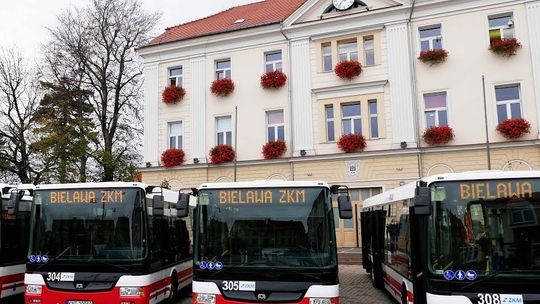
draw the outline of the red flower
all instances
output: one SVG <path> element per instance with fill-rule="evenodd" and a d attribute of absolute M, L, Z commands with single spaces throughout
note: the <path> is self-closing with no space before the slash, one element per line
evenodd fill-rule
<path fill-rule="evenodd" d="M 210 159 L 213 164 L 219 164 L 233 161 L 235 158 L 235 152 L 233 148 L 229 145 L 225 145 L 221 144 L 216 146 L 211 149 L 210 150 Z"/>
<path fill-rule="evenodd" d="M 422 137 L 425 142 L 430 145 L 439 145 L 446 144 L 454 139 L 454 133 L 452 128 L 448 126 L 434 126 L 425 130 Z"/>
<path fill-rule="evenodd" d="M 342 61 L 336 65 L 334 70 L 336 75 L 342 79 L 352 80 L 353 78 L 358 76 L 361 74 L 362 70 L 362 66 L 360 62 L 356 61 Z"/>
<path fill-rule="evenodd" d="M 177 166 L 178 166 L 184 163 L 185 159 L 184 160 L 185 155 L 184 151 L 182 149 L 170 148 L 163 152 L 161 156 L 161 161 L 164 167 L 167 169 Z"/>
<path fill-rule="evenodd" d="M 522 137 L 526 133 L 530 133 L 530 129 L 531 127 L 530 123 L 526 120 L 522 118 L 518 118 L 516 119 L 507 119 L 500 123 L 497 127 L 497 131 L 499 131 L 505 138 L 510 139 L 517 139 Z"/>
<path fill-rule="evenodd" d="M 234 91 L 235 87 L 234 82 L 229 78 L 223 78 L 213 81 L 213 82 L 211 86 L 211 92 L 215 95 L 221 97 L 225 97 L 232 93 Z"/>
<path fill-rule="evenodd" d="M 340 137 L 339 142 L 338 140 L 338 145 L 341 150 L 347 153 L 349 153 L 361 151 L 366 148 L 366 143 L 365 139 L 362 135 L 352 134 L 348 134 Z"/>
<path fill-rule="evenodd" d="M 183 87 L 179 87 L 174 85 L 170 85 L 165 88 L 162 94 L 162 101 L 167 104 L 174 104 L 182 100 L 186 93 L 185 89 Z"/>
<path fill-rule="evenodd" d="M 423 51 L 421 52 L 418 58 L 421 61 L 425 63 L 430 63 L 430 65 L 438 64 L 444 62 L 448 56 L 448 52 L 444 49 L 431 49 L 433 50 Z"/>
<path fill-rule="evenodd" d="M 262 152 L 265 159 L 274 159 L 283 156 L 284 154 L 287 150 L 286 144 L 283 140 L 280 140 L 276 141 L 271 141 L 262 146 Z"/>
<path fill-rule="evenodd" d="M 518 39 L 514 38 L 507 38 L 503 39 L 495 39 L 491 40 L 490 47 L 489 49 L 493 52 L 501 56 L 506 57 L 510 57 L 516 54 L 518 49 L 522 47 L 521 43 L 516 40 Z"/>
<path fill-rule="evenodd" d="M 286 81 L 287 81 L 287 77 L 282 71 L 276 70 L 274 71 L 268 72 L 262 75 L 260 79 L 260 83 L 262 88 L 267 89 L 277 89 L 285 85 Z"/>

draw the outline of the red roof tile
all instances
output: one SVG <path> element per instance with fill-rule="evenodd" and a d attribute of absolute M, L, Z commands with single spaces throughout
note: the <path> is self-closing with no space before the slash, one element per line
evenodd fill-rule
<path fill-rule="evenodd" d="M 254 27 L 282 22 L 299 8 L 306 0 L 266 0 L 245 5 L 234 7 L 213 15 L 197 20 L 169 28 L 162 34 L 151 40 L 145 47 L 184 40 L 209 35 L 240 30 Z M 235 21 L 244 19 L 244 22 L 235 23 Z"/>

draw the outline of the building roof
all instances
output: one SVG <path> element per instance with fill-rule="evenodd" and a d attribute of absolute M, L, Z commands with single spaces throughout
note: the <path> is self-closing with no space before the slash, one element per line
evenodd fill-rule
<path fill-rule="evenodd" d="M 266 25 L 280 23 L 282 22 L 299 8 L 306 0 L 265 0 L 258 2 L 234 7 L 213 15 L 187 23 L 168 28 L 165 32 L 151 40 L 145 47 L 180 41 L 205 36 L 251 28 Z"/>

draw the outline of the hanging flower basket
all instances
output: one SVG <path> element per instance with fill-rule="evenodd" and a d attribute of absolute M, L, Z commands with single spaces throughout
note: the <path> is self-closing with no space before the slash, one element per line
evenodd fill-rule
<path fill-rule="evenodd" d="M 235 87 L 234 82 L 229 78 L 222 78 L 216 80 L 212 82 L 211 88 L 211 92 L 215 95 L 221 97 L 225 97 L 232 93 L 234 91 Z"/>
<path fill-rule="evenodd" d="M 277 89 L 285 85 L 285 84 L 287 80 L 287 76 L 282 71 L 276 70 L 274 71 L 268 72 L 262 75 L 260 79 L 260 83 L 262 88 L 267 89 Z"/>
<path fill-rule="evenodd" d="M 530 129 L 531 127 L 530 123 L 526 120 L 522 118 L 516 119 L 507 119 L 502 122 L 498 124 L 497 129 L 505 138 L 510 139 L 517 139 L 522 137 L 526 133 L 530 133 Z"/>
<path fill-rule="evenodd" d="M 271 141 L 262 146 L 262 151 L 264 158 L 268 160 L 278 158 L 284 155 L 287 150 L 286 144 L 283 140 L 280 140 L 276 141 Z"/>
<path fill-rule="evenodd" d="M 162 93 L 162 101 L 167 104 L 175 104 L 181 101 L 185 95 L 186 93 L 185 89 L 183 87 L 179 87 L 174 85 L 171 85 L 166 87 Z"/>
<path fill-rule="evenodd" d="M 447 58 L 448 57 L 448 53 L 449 52 L 444 49 L 431 49 L 433 50 L 423 51 L 419 55 L 418 59 L 424 63 L 426 63 L 430 64 L 430 66 L 444 62 Z"/>
<path fill-rule="evenodd" d="M 164 168 L 169 169 L 173 167 L 178 166 L 184 163 L 185 159 L 185 154 L 183 150 L 181 149 L 171 148 L 164 151 L 161 156 L 161 162 Z"/>
<path fill-rule="evenodd" d="M 494 53 L 501 56 L 506 57 L 510 57 L 516 55 L 517 52 L 522 46 L 520 42 L 518 42 L 516 38 L 507 38 L 505 39 L 497 39 L 491 40 L 490 47 L 489 49 Z"/>
<path fill-rule="evenodd" d="M 356 77 L 360 75 L 362 72 L 362 66 L 360 62 L 356 61 L 343 61 L 335 65 L 334 71 L 337 76 L 342 79 L 351 80 Z"/>
<path fill-rule="evenodd" d="M 213 164 L 219 164 L 233 161 L 235 157 L 235 152 L 233 148 L 229 145 L 218 145 L 210 149 L 210 159 Z"/>
<path fill-rule="evenodd" d="M 341 136 L 338 142 L 338 147 L 343 151 L 347 153 L 359 152 L 364 150 L 366 146 L 366 142 L 364 137 L 362 135 L 354 134 L 349 134 Z"/>
<path fill-rule="evenodd" d="M 443 145 L 448 143 L 454 139 L 454 132 L 452 128 L 448 126 L 435 126 L 429 128 L 425 130 L 422 136 L 423 140 L 428 144 L 433 146 L 434 145 Z"/>

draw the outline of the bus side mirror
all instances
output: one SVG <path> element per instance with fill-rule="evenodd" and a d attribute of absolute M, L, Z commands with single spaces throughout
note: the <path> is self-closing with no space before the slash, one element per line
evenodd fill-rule
<path fill-rule="evenodd" d="M 352 204 L 349 195 L 344 194 L 346 195 L 339 195 L 338 197 L 338 201 L 339 217 L 342 219 L 352 219 Z"/>
<path fill-rule="evenodd" d="M 153 216 L 163 216 L 164 214 L 164 197 L 160 195 L 155 195 L 153 198 Z"/>
<path fill-rule="evenodd" d="M 417 186 L 413 203 L 413 206 L 415 215 L 430 215 L 431 213 L 431 189 L 428 187 Z"/>
<path fill-rule="evenodd" d="M 20 191 L 15 191 L 11 192 L 10 197 L 7 204 L 7 214 L 10 215 L 15 215 L 18 211 L 19 203 L 22 198 L 24 195 L 24 191 L 18 192 Z"/>
<path fill-rule="evenodd" d="M 182 218 L 184 218 L 188 216 L 189 210 L 189 205 L 190 195 L 185 193 L 181 193 L 180 192 L 178 201 L 176 206 L 177 212 L 177 217 Z"/>

